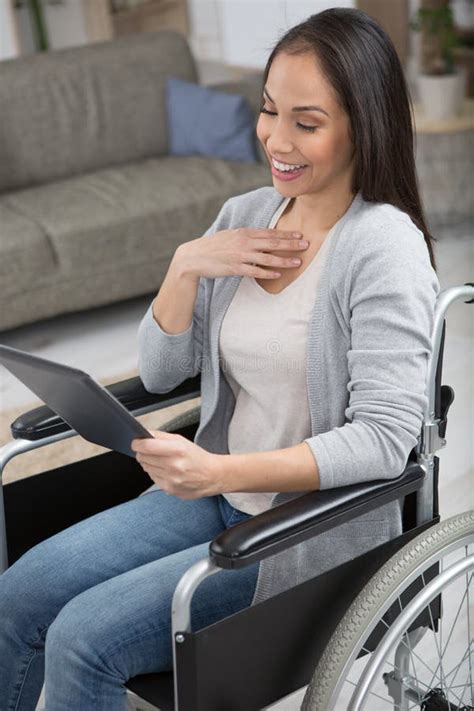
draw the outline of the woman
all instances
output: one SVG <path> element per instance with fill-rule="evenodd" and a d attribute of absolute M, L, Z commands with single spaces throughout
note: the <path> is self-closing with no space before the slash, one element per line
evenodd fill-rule
<path fill-rule="evenodd" d="M 400 475 L 417 440 L 426 400 L 424 390 L 435 302 L 439 289 L 431 242 L 417 190 L 409 98 L 400 64 L 390 39 L 375 21 L 361 11 L 337 8 L 314 15 L 285 34 L 272 51 L 264 73 L 262 108 L 256 131 L 272 170 L 274 184 L 227 200 L 207 234 L 178 247 L 161 288 L 139 327 L 139 372 L 148 391 L 168 392 L 185 379 L 202 372 L 201 421 L 193 443 L 176 434 L 155 431 L 153 440 L 133 440 L 138 461 L 155 483 L 143 496 L 83 521 L 30 550 L 0 577 L 0 708 L 33 711 L 45 677 L 47 711 L 121 709 L 125 704 L 124 682 L 134 675 L 172 668 L 171 599 L 178 580 L 193 563 L 207 557 L 209 541 L 226 528 L 305 492 Z M 401 512 L 397 501 L 243 570 L 221 572 L 204 580 L 192 599 L 193 628 L 198 629 L 286 589 L 400 534 Z"/>

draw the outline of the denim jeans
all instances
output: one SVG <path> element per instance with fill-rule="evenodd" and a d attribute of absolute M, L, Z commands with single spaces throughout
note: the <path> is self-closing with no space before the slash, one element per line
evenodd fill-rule
<path fill-rule="evenodd" d="M 46 711 L 122 711 L 126 706 L 126 681 L 133 676 L 172 669 L 171 604 L 175 588 L 183 573 L 197 561 L 208 556 L 209 543 L 220 532 L 252 516 L 235 509 L 221 495 L 191 500 L 183 500 L 156 490 L 86 519 L 45 540 L 28 551 L 0 576 L 0 711 L 34 711 L 44 682 L 45 686 Z M 240 570 L 222 570 L 203 581 L 194 594 L 191 607 L 192 630 L 197 630 L 251 605 L 256 586 L 259 563 Z"/>

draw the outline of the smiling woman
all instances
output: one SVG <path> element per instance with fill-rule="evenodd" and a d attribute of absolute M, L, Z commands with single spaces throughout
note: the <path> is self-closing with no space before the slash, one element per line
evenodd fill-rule
<path fill-rule="evenodd" d="M 310 492 L 400 476 L 416 444 L 428 400 L 425 386 L 438 285 L 431 244 L 417 190 L 409 99 L 400 63 L 390 38 L 368 14 L 355 10 L 335 8 L 313 15 L 286 33 L 273 49 L 265 70 L 257 134 L 271 167 L 274 184 L 228 198 L 204 236 L 193 235 L 176 249 L 164 281 L 138 327 L 138 368 L 144 387 L 152 393 L 169 393 L 188 378 L 201 375 L 200 422 L 192 442 L 175 433 L 154 432 L 155 437 L 134 443 L 138 462 L 155 484 L 143 495 L 71 527 L 35 547 L 0 576 L 0 708 L 33 708 L 46 671 L 46 705 L 49 711 L 68 709 L 73 697 L 77 711 L 124 708 L 124 681 L 134 675 L 172 669 L 171 604 L 173 593 L 184 572 L 209 555 L 209 542 L 230 526 Z M 193 612 L 200 628 L 285 591 L 400 535 L 402 528 L 400 500 L 392 500 L 325 533 L 293 545 L 254 564 L 211 576 L 197 590 Z M 18 590 L 34 590 L 35 595 L 18 595 Z"/>

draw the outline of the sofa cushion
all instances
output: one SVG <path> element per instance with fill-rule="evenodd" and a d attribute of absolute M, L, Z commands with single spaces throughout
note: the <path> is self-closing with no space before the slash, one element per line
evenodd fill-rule
<path fill-rule="evenodd" d="M 170 153 L 176 155 L 202 155 L 237 161 L 257 162 L 254 127 L 255 115 L 245 97 L 218 91 L 189 82 L 171 77 L 167 81 L 167 90 L 166 95 L 169 135 Z"/>
<path fill-rule="evenodd" d="M 214 90 L 231 94 L 238 94 L 245 97 L 255 115 L 254 121 L 255 141 L 257 149 L 258 160 L 268 166 L 268 159 L 264 150 L 260 142 L 256 136 L 256 127 L 260 114 L 260 110 L 264 104 L 263 95 L 263 71 L 259 71 L 255 70 L 254 74 L 248 75 L 238 81 L 229 81 L 212 84 L 209 88 Z"/>
<path fill-rule="evenodd" d="M 5 192 L 168 153 L 168 138 L 165 95 L 165 79 L 170 75 L 197 82 L 197 71 L 191 51 L 184 36 L 171 29 L 122 37 L 109 41 L 1 61 L 0 84 L 0 192 Z"/>
<path fill-rule="evenodd" d="M 178 244 L 201 236 L 212 223 L 225 200 L 232 196 L 272 183 L 270 171 L 260 163 L 233 162 L 196 156 L 186 157 L 163 156 L 159 158 L 110 169 L 6 195 L 2 198 L 3 204 L 33 221 L 52 244 L 59 263 L 58 280 L 64 279 L 66 275 L 80 276 L 114 270 L 126 264 L 142 264 L 151 260 L 159 264 L 168 264 Z M 149 292 L 155 288 L 156 284 L 149 284 Z"/>
<path fill-rule="evenodd" d="M 0 278 L 2 297 L 8 297 L 45 281 L 57 270 L 57 264 L 53 247 L 40 225 L 9 206 L 0 198 L 0 221 L 1 229 L 0 252 Z"/>

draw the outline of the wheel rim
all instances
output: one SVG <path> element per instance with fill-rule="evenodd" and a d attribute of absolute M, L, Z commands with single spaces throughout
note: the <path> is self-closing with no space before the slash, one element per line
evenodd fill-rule
<path fill-rule="evenodd" d="M 362 711 L 367 705 L 378 675 L 389 656 L 395 651 L 395 646 L 405 639 L 410 662 L 413 668 L 413 674 L 408 676 L 404 687 L 411 692 L 406 698 L 407 709 L 426 706 L 431 699 L 433 708 L 439 708 L 445 705 L 447 709 L 451 706 L 457 709 L 469 707 L 464 703 L 466 694 L 468 705 L 472 699 L 473 683 L 471 649 L 473 642 L 470 632 L 470 591 L 474 568 L 474 553 L 456 562 L 443 571 L 425 587 L 413 601 L 411 606 L 403 611 L 389 630 L 367 664 L 350 701 L 348 711 Z M 461 661 L 449 673 L 444 669 L 445 653 L 441 642 L 436 646 L 438 651 L 438 663 L 433 669 L 409 644 L 407 630 L 425 608 L 431 612 L 430 604 L 442 591 L 446 592 L 447 587 L 457 581 L 462 576 L 466 576 L 466 588 L 461 600 L 461 605 L 467 600 L 468 641 L 466 652 L 462 656 Z M 428 683 L 422 681 L 417 674 L 415 660 L 418 660 L 425 666 L 431 678 Z M 466 682 L 459 684 L 455 683 L 463 660 L 467 660 L 467 673 Z M 456 613 L 456 621 L 460 618 L 461 606 Z M 450 635 L 455 631 L 453 625 Z M 434 628 L 433 618 L 431 621 Z"/>
<path fill-rule="evenodd" d="M 474 580 L 472 572 L 468 572 L 452 583 L 455 601 L 442 606 L 455 611 L 448 615 L 443 611 L 438 631 L 428 629 L 421 641 L 410 642 L 410 636 L 406 636 L 404 646 L 408 648 L 409 668 L 401 684 L 402 675 L 393 661 L 386 663 L 385 674 L 398 672 L 398 685 L 401 689 L 401 700 L 398 705 L 390 693 L 386 678 L 379 679 L 378 687 L 372 687 L 363 704 L 357 707 L 366 711 L 382 711 L 389 708 L 398 711 L 429 711 L 433 710 L 452 711 L 459 709 L 466 711 L 473 708 L 474 644 L 472 633 L 474 614 L 472 608 Z M 342 668 L 338 683 L 334 687 L 329 703 L 324 707 L 326 711 L 347 711 L 371 654 L 357 659 L 377 624 L 377 620 L 372 624 L 368 624 Z M 410 574 L 406 576 L 403 587 L 399 585 L 380 610 L 383 615 L 397 599 L 400 612 L 403 608 L 400 599 L 400 592 L 419 576 L 425 589 L 429 583 L 424 577 L 427 570 L 437 562 L 444 571 L 459 557 L 466 559 L 474 553 L 474 536 L 469 534 L 445 547 L 441 552 L 434 553 Z M 355 676 L 349 676 L 358 664 L 359 669 Z M 447 668 L 446 656 L 454 659 Z M 414 693 L 413 689 L 423 690 L 423 695 Z M 443 603 L 446 598 L 448 590 L 443 590 Z M 431 628 L 436 626 L 431 618 Z M 423 673 L 418 672 L 421 666 Z"/>

